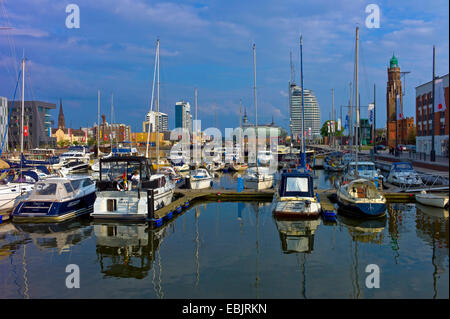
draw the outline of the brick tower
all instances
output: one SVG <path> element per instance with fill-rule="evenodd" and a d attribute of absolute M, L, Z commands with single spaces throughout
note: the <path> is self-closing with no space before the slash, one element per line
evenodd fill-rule
<path fill-rule="evenodd" d="M 387 71 L 388 71 L 388 76 L 386 96 L 386 103 L 387 111 L 386 116 L 387 138 L 387 142 L 389 147 L 396 147 L 396 126 L 397 122 L 396 105 L 396 98 L 398 94 L 400 98 L 400 104 L 399 109 L 403 118 L 403 98 L 401 81 L 400 76 L 400 68 L 398 64 L 398 61 L 394 54 L 393 55 L 390 61 L 390 66 Z M 400 138 L 400 130 L 397 130 L 397 140 L 399 144 L 401 143 Z"/>

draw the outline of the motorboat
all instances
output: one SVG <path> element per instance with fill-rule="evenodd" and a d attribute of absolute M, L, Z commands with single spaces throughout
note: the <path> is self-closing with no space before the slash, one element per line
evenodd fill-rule
<path fill-rule="evenodd" d="M 397 162 L 392 164 L 390 171 L 386 178 L 387 182 L 399 186 L 419 186 L 424 184 L 420 176 L 414 169 L 411 163 L 407 162 Z"/>
<path fill-rule="evenodd" d="M 28 196 L 33 189 L 34 185 L 39 179 L 36 173 L 27 171 L 19 172 L 12 170 L 3 173 L 0 177 L 0 212 L 9 212 L 15 207 L 18 198 L 24 197 Z"/>
<path fill-rule="evenodd" d="M 83 173 L 87 173 L 89 168 L 89 164 L 83 161 L 76 159 L 78 160 L 71 160 L 65 163 L 60 169 L 61 175 L 65 176 L 69 174 Z"/>
<path fill-rule="evenodd" d="M 150 161 L 146 158 L 141 156 L 117 156 L 100 160 L 100 175 L 97 184 L 97 197 L 94 204 L 94 210 L 91 216 L 95 219 L 124 220 L 144 221 L 149 217 L 147 212 L 152 211 L 150 204 L 153 200 L 153 212 L 173 202 L 172 201 L 175 185 L 165 174 L 157 173 L 153 172 Z M 104 164 L 110 166 L 105 173 L 102 168 Z M 153 198 L 150 197 L 153 191 Z"/>
<path fill-rule="evenodd" d="M 64 153 L 59 156 L 59 162 L 51 166 L 53 167 L 51 168 L 58 169 L 62 167 L 66 164 L 71 161 L 79 161 L 84 162 L 89 165 L 92 154 L 87 147 L 83 146 L 71 146 L 68 151 Z"/>
<path fill-rule="evenodd" d="M 431 206 L 441 208 L 448 208 L 449 204 L 449 196 L 444 194 L 440 194 L 428 193 L 424 190 L 420 193 L 415 195 L 415 200 L 420 203 L 427 206 Z"/>
<path fill-rule="evenodd" d="M 175 171 L 179 173 L 184 172 L 189 172 L 190 168 L 190 165 L 188 163 L 184 163 L 180 165 L 175 165 L 172 167 L 176 170 Z"/>
<path fill-rule="evenodd" d="M 373 218 L 385 216 L 386 206 L 386 199 L 382 193 L 377 189 L 373 181 L 361 178 L 344 182 L 337 188 L 337 202 L 341 211 L 342 212 L 352 216 Z"/>
<path fill-rule="evenodd" d="M 170 178 L 176 185 L 178 185 L 184 182 L 184 180 L 182 176 L 176 172 L 174 168 L 169 166 L 165 166 L 160 168 L 160 173 L 164 174 Z"/>
<path fill-rule="evenodd" d="M 211 187 L 213 182 L 213 178 L 210 174 L 207 169 L 201 168 L 199 168 L 191 172 L 189 176 L 187 176 L 188 183 L 188 187 L 191 189 L 205 189 Z"/>
<path fill-rule="evenodd" d="M 384 177 L 381 173 L 381 171 L 375 167 L 375 163 L 368 161 L 363 161 L 365 162 L 358 161 L 357 166 L 358 170 L 358 174 L 357 175 L 362 178 L 367 179 L 374 182 L 377 187 L 377 188 L 382 189 L 382 184 Z M 350 175 L 355 176 L 356 164 L 357 163 L 353 161 L 348 163 L 348 168 L 347 173 Z"/>
<path fill-rule="evenodd" d="M 19 202 L 15 208 L 12 215 L 14 222 L 58 222 L 79 216 L 85 214 L 89 214 L 92 210 L 96 197 L 96 190 L 95 183 L 88 177 L 54 177 L 36 183 L 28 198 Z"/>
<path fill-rule="evenodd" d="M 274 174 L 271 174 L 268 167 L 263 167 L 260 166 L 256 167 L 252 167 L 246 170 L 246 174 L 243 178 L 244 182 L 244 188 L 250 189 L 254 189 L 259 190 L 272 188 L 274 183 Z"/>
<path fill-rule="evenodd" d="M 316 218 L 320 215 L 321 207 L 317 194 L 314 194 L 313 177 L 308 173 L 304 173 L 296 171 L 282 173 L 272 202 L 274 216 L 280 218 Z"/>

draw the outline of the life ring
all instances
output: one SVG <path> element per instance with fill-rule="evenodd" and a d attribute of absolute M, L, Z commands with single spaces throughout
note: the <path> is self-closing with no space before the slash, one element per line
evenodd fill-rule
<path fill-rule="evenodd" d="M 119 191 L 123 191 L 128 190 L 129 182 L 130 181 L 123 181 L 125 180 L 122 181 L 117 183 L 117 188 Z"/>

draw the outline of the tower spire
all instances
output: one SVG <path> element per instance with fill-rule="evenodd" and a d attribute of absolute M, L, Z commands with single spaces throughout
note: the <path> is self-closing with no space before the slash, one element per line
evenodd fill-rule
<path fill-rule="evenodd" d="M 65 125 L 65 119 L 63 111 L 62 103 L 62 99 L 60 97 L 60 106 L 58 120 L 58 129 L 60 129 L 65 130 L 66 126 Z"/>

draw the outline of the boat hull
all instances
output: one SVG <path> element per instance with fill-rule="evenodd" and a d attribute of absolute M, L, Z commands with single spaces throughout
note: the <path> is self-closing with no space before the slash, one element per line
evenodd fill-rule
<path fill-rule="evenodd" d="M 273 180 L 274 182 L 273 176 L 272 178 L 260 179 L 245 179 L 244 177 L 244 188 L 249 189 L 254 189 L 259 190 L 268 189 L 273 187 Z"/>
<path fill-rule="evenodd" d="M 349 215 L 357 217 L 362 217 L 377 218 L 382 217 L 386 215 L 386 207 L 387 207 L 385 203 L 355 203 L 340 199 L 339 198 L 338 203 L 339 207 L 343 213 Z"/>
<path fill-rule="evenodd" d="M 137 192 L 128 191 L 124 192 L 118 191 L 110 191 L 100 192 L 97 194 L 97 198 L 94 205 L 94 212 L 90 215 L 95 219 L 120 220 L 126 220 L 145 221 L 148 217 L 148 207 L 147 194 L 146 190 L 142 190 L 138 196 Z M 172 201 L 174 189 L 170 188 L 164 192 L 154 195 L 154 212 L 161 208 L 170 204 Z M 111 209 L 108 203 L 115 200 L 115 207 Z"/>
<path fill-rule="evenodd" d="M 91 213 L 96 199 L 96 193 L 94 192 L 84 196 L 61 202 L 39 201 L 23 201 L 18 204 L 14 210 L 12 216 L 14 222 L 58 222 L 63 221 L 83 215 Z"/>
<path fill-rule="evenodd" d="M 204 189 L 209 188 L 213 185 L 211 185 L 212 181 L 212 178 L 198 179 L 189 178 L 189 188 L 192 189 L 196 190 L 199 189 Z"/>
<path fill-rule="evenodd" d="M 422 204 L 427 206 L 431 206 L 440 208 L 444 208 L 448 206 L 449 200 L 448 196 L 439 196 L 427 194 L 416 194 L 415 197 L 416 201 Z"/>

